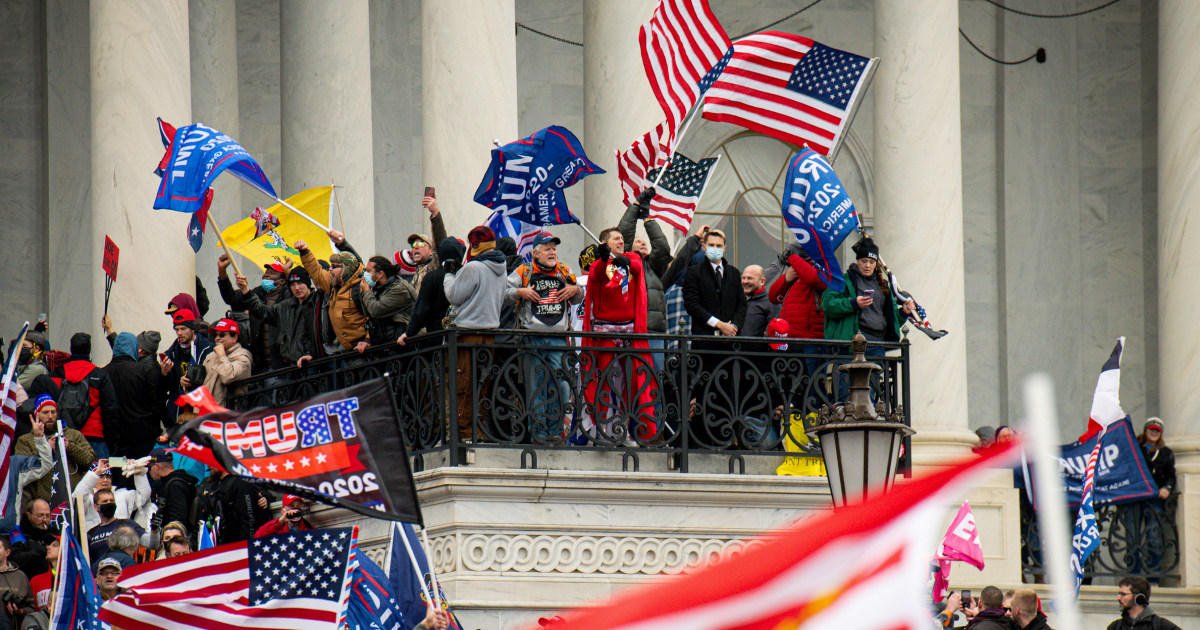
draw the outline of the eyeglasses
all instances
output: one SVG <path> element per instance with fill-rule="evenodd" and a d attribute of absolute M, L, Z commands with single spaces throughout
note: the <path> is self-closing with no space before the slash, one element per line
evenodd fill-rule
<path fill-rule="evenodd" d="M 429 246 L 429 243 L 421 240 L 411 242 L 410 246 L 414 248 Z"/>

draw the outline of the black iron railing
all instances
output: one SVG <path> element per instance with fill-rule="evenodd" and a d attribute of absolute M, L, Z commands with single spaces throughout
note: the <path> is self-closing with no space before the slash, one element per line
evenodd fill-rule
<path fill-rule="evenodd" d="M 284 404 L 388 374 L 416 470 L 425 467 L 426 459 L 464 465 L 466 449 L 515 448 L 533 450 L 560 449 L 623 451 L 637 466 L 637 453 L 649 449 L 672 454 L 674 469 L 687 473 L 689 454 L 728 455 L 731 473 L 739 461 L 744 471 L 746 456 L 781 456 L 787 438 L 803 445 L 802 430 L 796 423 L 829 402 L 844 400 L 848 385 L 835 367 L 851 360 L 849 341 L 790 340 L 788 350 L 771 350 L 764 339 L 582 333 L 570 334 L 499 330 L 486 334 L 454 329 L 410 339 L 408 345 L 339 354 L 296 368 L 260 374 L 247 381 L 248 390 L 230 403 L 239 409 Z M 872 360 L 884 368 L 873 381 L 875 397 L 893 407 L 901 405 L 909 425 L 909 346 L 906 342 L 871 345 Z M 900 470 L 907 471 L 911 448 L 906 442 Z"/>
<path fill-rule="evenodd" d="M 1098 577 L 1113 578 L 1135 575 L 1159 581 L 1177 580 L 1180 576 L 1179 530 L 1177 522 L 1178 494 L 1170 494 L 1166 500 L 1157 499 L 1116 505 L 1095 506 L 1095 514 L 1100 534 L 1099 547 L 1091 554 L 1084 567 L 1086 579 Z M 1035 512 L 1024 499 L 1021 506 L 1021 522 L 1023 578 L 1026 582 L 1042 583 L 1045 576 L 1042 541 Z M 1066 522 L 1073 524 L 1076 516 L 1073 512 Z"/>

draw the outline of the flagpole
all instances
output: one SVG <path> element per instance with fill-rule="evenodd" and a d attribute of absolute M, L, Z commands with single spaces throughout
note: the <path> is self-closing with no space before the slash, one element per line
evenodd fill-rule
<path fill-rule="evenodd" d="M 336 204 L 341 230 L 344 234 L 345 230 L 344 219 L 340 205 L 340 200 L 337 195 L 336 190 L 337 186 L 331 177 L 331 193 Z"/>
<path fill-rule="evenodd" d="M 1040 501 L 1037 512 L 1039 527 L 1045 547 L 1043 556 L 1051 586 L 1057 621 L 1055 625 L 1061 630 L 1078 630 L 1080 626 L 1078 608 L 1069 566 L 1071 547 L 1066 536 L 1069 531 L 1065 517 L 1067 512 L 1059 469 L 1059 458 L 1055 453 L 1059 440 L 1052 382 L 1049 376 L 1039 372 L 1026 378 L 1024 384 L 1025 407 L 1030 438 L 1030 444 L 1037 473 L 1035 481 Z"/>
<path fill-rule="evenodd" d="M 291 210 L 297 215 L 318 227 L 324 232 L 329 232 L 331 228 L 322 224 L 290 204 L 288 202 L 277 196 L 271 196 L 257 187 L 251 186 L 256 190 L 262 193 L 269 198 L 271 198 L 278 203 Z"/>
<path fill-rule="evenodd" d="M 403 527 L 399 522 L 394 525 L 400 536 L 403 542 L 413 570 L 417 576 L 422 591 L 429 605 L 433 605 L 434 600 L 431 596 L 412 547 L 407 535 Z M 432 573 L 432 565 L 430 569 Z"/>
<path fill-rule="evenodd" d="M 430 576 L 433 581 L 433 594 L 438 600 L 437 610 L 443 610 L 442 605 L 442 587 L 438 586 L 438 572 L 433 569 L 433 545 L 430 545 L 430 535 L 425 533 L 425 527 L 421 525 L 421 540 L 425 542 L 425 558 L 430 566 Z"/>
<path fill-rule="evenodd" d="M 693 105 L 686 118 L 679 134 L 675 136 L 666 161 L 660 171 L 655 180 L 650 186 L 657 187 L 659 181 L 668 168 L 670 163 L 696 115 L 701 109 L 700 105 L 703 100 L 701 96 Z"/>
<path fill-rule="evenodd" d="M 238 266 L 231 252 L 223 238 L 219 227 L 216 223 L 211 212 L 207 216 L 210 225 L 214 231 L 220 245 L 224 250 L 226 255 L 229 259 L 234 269 L 236 275 L 242 275 Z"/>
<path fill-rule="evenodd" d="M 580 221 L 577 221 L 576 224 L 584 231 L 595 240 L 597 244 L 601 244 L 600 239 L 589 229 Z"/>

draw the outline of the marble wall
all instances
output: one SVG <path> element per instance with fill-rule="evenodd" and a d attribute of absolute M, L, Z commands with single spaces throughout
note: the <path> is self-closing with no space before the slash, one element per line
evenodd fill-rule
<path fill-rule="evenodd" d="M 47 218 L 42 209 L 46 206 L 45 121 L 46 78 L 41 51 L 45 41 L 43 3 L 30 0 L 0 3 L 0 81 L 0 200 L 0 267 L 14 271 L 0 276 L 0 298 L 7 307 L 0 309 L 0 337 L 10 341 L 25 320 L 35 322 L 38 314 L 48 309 L 48 261 Z M 7 357 L 7 342 L 3 350 Z"/>

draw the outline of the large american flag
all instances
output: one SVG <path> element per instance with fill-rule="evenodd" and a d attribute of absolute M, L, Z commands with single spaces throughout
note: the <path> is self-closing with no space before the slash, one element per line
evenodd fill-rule
<path fill-rule="evenodd" d="M 738 39 L 701 85 L 703 92 L 703 117 L 710 120 L 735 124 L 796 145 L 807 145 L 825 156 L 833 157 L 871 79 L 877 60 L 834 49 L 804 37 L 781 32 L 769 31 Z"/>
<path fill-rule="evenodd" d="M 8 501 L 10 484 L 15 482 L 11 477 L 11 454 L 15 435 L 17 419 L 16 411 L 18 406 L 15 384 L 15 370 L 21 346 L 30 325 L 26 322 L 20 333 L 3 374 L 2 392 L 0 392 L 0 404 L 3 408 L 0 412 L 0 514 L 6 513 L 9 509 Z"/>
<path fill-rule="evenodd" d="M 668 129 L 673 133 L 701 94 L 700 81 L 730 48 L 730 40 L 710 10 L 707 0 L 661 0 L 651 19 L 641 27 L 639 36 L 644 67 L 652 89 L 666 115 Z"/>
<path fill-rule="evenodd" d="M 680 153 L 675 153 L 656 188 L 657 193 L 650 204 L 649 218 L 663 221 L 681 232 L 687 233 L 710 171 L 718 158 L 708 158 L 695 162 Z M 665 123 L 661 123 L 654 131 L 646 134 L 624 152 L 617 152 L 618 177 L 622 190 L 624 203 L 628 205 L 634 202 L 638 194 L 655 181 L 667 156 L 666 141 L 662 141 Z"/>
<path fill-rule="evenodd" d="M 101 606 L 100 619 L 124 630 L 319 630 L 334 630 L 343 623 L 350 595 L 351 576 L 356 565 L 357 527 L 291 532 L 225 545 L 171 559 L 126 568 L 118 584 L 126 591 Z"/>

